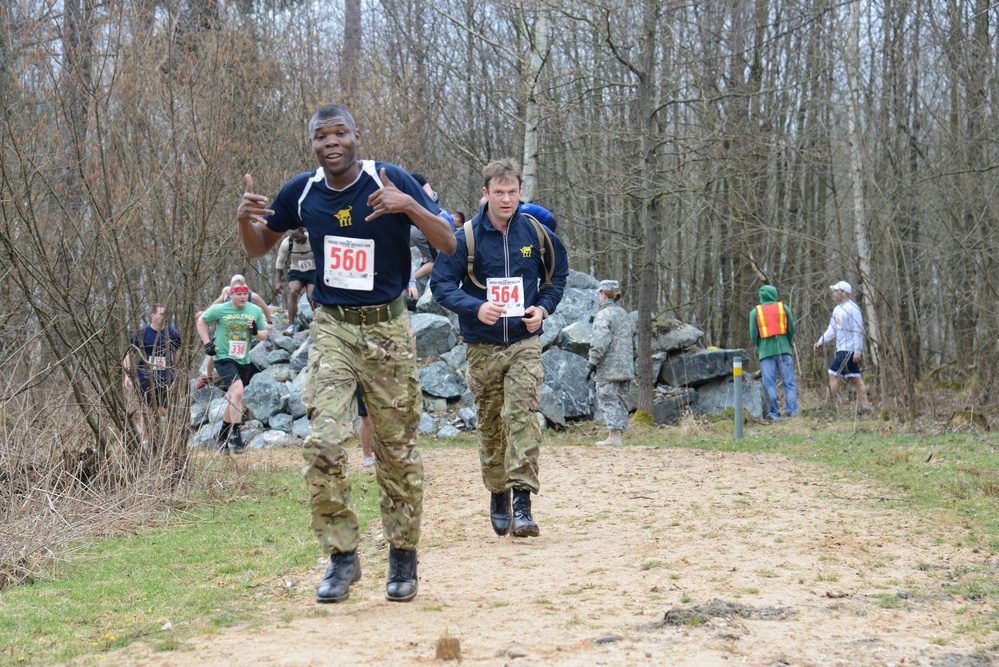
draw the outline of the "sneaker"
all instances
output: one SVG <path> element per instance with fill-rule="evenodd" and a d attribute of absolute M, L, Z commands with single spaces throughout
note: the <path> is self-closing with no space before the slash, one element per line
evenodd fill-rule
<path fill-rule="evenodd" d="M 197 381 L 195 385 L 195 389 L 198 390 L 202 389 L 208 385 L 209 385 L 211 381 L 210 377 L 206 375 L 202 375 Z"/>
<path fill-rule="evenodd" d="M 364 459 L 363 463 L 363 467 L 367 468 L 370 467 L 374 466 L 375 462 L 375 461 L 372 457 L 368 457 Z"/>
<path fill-rule="evenodd" d="M 296 327 L 293 325 L 289 325 L 284 331 L 284 335 L 289 336 L 294 336 Z"/>
<path fill-rule="evenodd" d="M 857 414 L 862 416 L 865 415 L 869 414 L 872 412 L 872 408 L 868 407 L 862 407 L 858 409 Z"/>

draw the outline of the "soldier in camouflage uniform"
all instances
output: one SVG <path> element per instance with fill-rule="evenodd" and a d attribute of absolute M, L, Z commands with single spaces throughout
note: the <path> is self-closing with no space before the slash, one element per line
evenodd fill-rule
<path fill-rule="evenodd" d="M 417 595 L 417 544 L 419 539 L 423 488 L 422 460 L 415 447 L 421 397 L 416 366 L 415 340 L 403 294 L 410 275 L 409 226 L 417 225 L 431 243 L 445 253 L 454 252 L 454 233 L 422 188 L 406 171 L 394 165 L 357 159 L 360 132 L 348 110 L 332 105 L 320 108 L 309 123 L 310 141 L 320 166 L 316 172 L 301 174 L 284 185 L 268 209 L 267 198 L 254 194 L 251 176 L 238 211 L 239 235 L 250 256 L 263 256 L 288 230 L 304 225 L 313 248 L 317 277 L 313 298 L 319 305 L 312 324 L 308 380 L 302 397 L 310 420 L 310 434 L 305 442 L 303 475 L 309 489 L 313 529 L 331 562 L 315 596 L 318 602 L 339 602 L 348 598 L 350 585 L 360 579 L 358 520 L 351 501 L 351 489 L 347 474 L 347 451 L 357 446 L 354 424 L 357 414 L 355 387 L 360 384 L 375 435 L 376 472 L 385 538 L 390 544 L 386 599 L 406 602 Z"/>
<path fill-rule="evenodd" d="M 593 335 L 589 352 L 590 373 L 595 381 L 598 405 L 603 413 L 609 436 L 595 444 L 604 446 L 623 444 L 623 432 L 628 428 L 628 411 L 626 403 L 634 373 L 635 344 L 634 339 L 636 332 L 635 326 L 630 316 L 618 303 L 621 297 L 619 281 L 605 280 L 599 283 L 600 302 L 593 324 Z"/>
<path fill-rule="evenodd" d="M 475 399 L 480 460 L 484 485 L 490 493 L 490 520 L 497 535 L 511 533 L 515 537 L 538 536 L 540 531 L 532 515 L 531 494 L 539 491 L 538 469 L 541 435 L 536 413 L 540 404 L 543 374 L 540 337 L 543 319 L 555 310 L 562 296 L 568 273 L 567 253 L 556 235 L 544 230 L 518 211 L 521 183 L 519 168 L 512 159 L 491 162 L 483 171 L 485 203 L 471 222 L 473 237 L 467 240 L 464 227 L 456 232 L 457 248 L 451 257 L 438 256 L 430 280 L 435 301 L 458 314 L 462 335 L 467 347 L 467 380 Z M 474 250 L 471 259 L 468 251 L 470 239 Z"/>

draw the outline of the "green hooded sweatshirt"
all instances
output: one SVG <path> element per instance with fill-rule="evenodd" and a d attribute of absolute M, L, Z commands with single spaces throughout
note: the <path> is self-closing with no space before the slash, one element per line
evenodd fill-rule
<path fill-rule="evenodd" d="M 750 331 L 753 342 L 757 345 L 759 352 L 759 359 L 762 359 L 782 354 L 792 354 L 791 345 L 795 331 L 794 320 L 790 309 L 787 304 L 784 304 L 787 320 L 788 333 L 764 338 L 760 337 L 757 320 L 757 314 L 755 306 L 750 312 L 749 317 Z M 765 285 L 759 289 L 759 297 L 761 305 L 771 304 L 777 302 L 778 293 L 776 288 L 770 285 Z"/>

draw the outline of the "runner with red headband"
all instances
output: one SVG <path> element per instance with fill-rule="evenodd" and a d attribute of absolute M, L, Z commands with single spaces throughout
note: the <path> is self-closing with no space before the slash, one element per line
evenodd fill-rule
<path fill-rule="evenodd" d="M 229 290 L 230 301 L 213 305 L 201 314 L 196 325 L 207 355 L 214 358 L 215 366 L 226 390 L 227 406 L 223 416 L 222 427 L 217 438 L 219 448 L 224 450 L 230 443 L 233 454 L 241 454 L 245 449 L 240 430 L 242 418 L 242 401 L 244 388 L 251 376 L 250 351 L 253 339 L 266 340 L 267 336 L 265 315 L 259 307 L 248 302 L 250 291 L 243 280 L 232 285 Z M 208 323 L 215 323 L 215 338 L 211 340 L 208 330 Z"/>

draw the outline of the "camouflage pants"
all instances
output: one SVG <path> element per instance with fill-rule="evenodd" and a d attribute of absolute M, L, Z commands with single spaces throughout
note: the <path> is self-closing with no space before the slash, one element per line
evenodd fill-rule
<path fill-rule="evenodd" d="M 414 333 L 407 312 L 388 322 L 371 325 L 353 325 L 336 320 L 321 310 L 317 310 L 311 329 L 312 343 L 309 353 L 309 371 L 302 399 L 308 410 L 311 431 L 304 444 L 305 465 L 302 472 L 310 494 L 312 527 L 326 554 L 355 551 L 359 541 L 357 516 L 352 506 L 351 489 L 347 474 L 347 451 L 357 448 L 355 387 L 360 384 L 374 432 L 374 450 L 382 520 L 386 539 L 399 549 L 414 549 L 419 541 L 423 491 L 423 463 L 415 445 L 421 395 L 416 365 Z"/>
<path fill-rule="evenodd" d="M 603 414 L 605 424 L 609 430 L 626 431 L 628 426 L 628 410 L 626 401 L 630 390 L 631 380 L 618 381 L 596 382 L 595 386 L 598 405 Z"/>
<path fill-rule="evenodd" d="M 508 488 L 527 489 L 534 493 L 539 492 L 538 469 L 541 435 L 536 412 L 540 404 L 543 375 L 540 337 L 533 336 L 509 345 L 477 343 L 467 345 L 467 381 L 475 399 L 480 461 L 484 484 L 491 493 L 499 493 Z"/>

